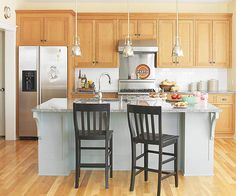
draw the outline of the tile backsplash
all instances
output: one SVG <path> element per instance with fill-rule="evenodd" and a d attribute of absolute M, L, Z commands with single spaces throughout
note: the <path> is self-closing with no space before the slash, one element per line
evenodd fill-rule
<path fill-rule="evenodd" d="M 157 84 L 158 84 L 163 80 L 167 79 L 171 81 L 176 81 L 178 86 L 179 86 L 181 91 L 185 91 L 188 90 L 188 86 L 191 82 L 206 81 L 211 79 L 215 79 L 219 80 L 219 90 L 227 90 L 227 69 L 207 68 L 196 68 L 198 69 L 192 68 L 156 68 L 156 72 L 155 77 L 156 75 Z M 102 77 L 102 90 L 105 91 L 116 91 L 118 90 L 119 68 L 109 68 L 105 69 L 93 68 L 92 69 L 88 68 L 83 68 L 82 70 L 81 68 L 82 74 L 86 74 L 87 78 L 92 80 L 94 81 L 97 88 L 98 88 L 98 83 L 99 77 L 102 73 L 106 72 L 109 73 L 112 79 L 112 83 L 110 86 L 108 83 L 108 79 L 104 77 L 103 79 Z M 78 78 L 78 68 L 75 73 L 76 74 L 76 78 Z M 76 79 L 75 86 L 76 88 L 76 83 L 77 81 Z"/>

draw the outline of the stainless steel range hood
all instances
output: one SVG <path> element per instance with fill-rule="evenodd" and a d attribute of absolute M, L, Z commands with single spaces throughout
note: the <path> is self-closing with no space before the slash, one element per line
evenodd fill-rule
<path fill-rule="evenodd" d="M 132 40 L 132 45 L 134 49 L 134 52 L 139 53 L 139 52 L 148 53 L 157 53 L 158 51 L 157 41 L 155 40 Z M 120 53 L 123 52 L 124 46 L 125 46 L 125 42 L 124 40 L 120 40 L 118 46 L 118 50 Z"/>

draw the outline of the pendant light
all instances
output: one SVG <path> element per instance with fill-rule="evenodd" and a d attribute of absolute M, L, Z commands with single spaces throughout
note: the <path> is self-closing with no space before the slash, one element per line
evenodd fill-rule
<path fill-rule="evenodd" d="M 77 13 L 78 15 L 77 4 L 77 0 L 75 0 L 76 7 L 76 11 L 75 24 L 75 32 L 74 41 L 74 45 L 72 47 L 72 54 L 75 56 L 81 56 L 80 40 L 79 36 L 78 35 L 78 23 L 77 25 L 78 20 L 78 16 Z"/>
<path fill-rule="evenodd" d="M 182 57 L 183 55 L 183 51 L 180 45 L 179 36 L 179 15 L 178 4 L 178 0 L 176 0 L 176 32 L 175 43 L 174 47 L 172 51 L 172 57 Z"/>
<path fill-rule="evenodd" d="M 126 38 L 125 39 L 125 45 L 123 51 L 123 56 L 126 57 L 134 56 L 134 50 L 133 52 L 132 42 L 130 34 L 130 15 L 129 4 L 129 0 L 127 0 L 128 17 L 128 34 Z"/>

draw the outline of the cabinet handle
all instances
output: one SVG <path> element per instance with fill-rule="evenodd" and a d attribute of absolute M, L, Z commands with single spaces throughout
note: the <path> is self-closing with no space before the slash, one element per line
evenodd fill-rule
<path fill-rule="evenodd" d="M 222 98 L 222 101 L 227 101 L 227 98 Z"/>

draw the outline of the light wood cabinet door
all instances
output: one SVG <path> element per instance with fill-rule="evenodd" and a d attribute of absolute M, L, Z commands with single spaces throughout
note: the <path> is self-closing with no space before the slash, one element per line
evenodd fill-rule
<path fill-rule="evenodd" d="M 214 66 L 219 67 L 230 67 L 230 21 L 228 20 L 218 20 L 220 21 L 214 20 L 213 23 L 213 62 Z"/>
<path fill-rule="evenodd" d="M 47 45 L 67 45 L 68 41 L 68 28 L 69 22 L 67 17 L 45 17 L 44 20 L 44 44 Z"/>
<path fill-rule="evenodd" d="M 223 133 L 227 134 L 234 133 L 234 121 L 233 123 L 234 115 L 234 109 L 232 104 L 216 104 L 216 106 L 220 108 L 222 111 L 218 120 L 217 119 L 216 128 L 216 134 L 219 133 Z"/>
<path fill-rule="evenodd" d="M 138 23 L 137 28 L 137 35 L 139 39 L 156 39 L 157 37 L 157 21 L 155 20 L 138 20 L 137 25 Z"/>
<path fill-rule="evenodd" d="M 91 67 L 95 66 L 95 48 L 94 29 L 94 20 L 78 20 L 78 34 L 80 38 L 81 50 L 82 55 L 79 57 L 75 57 L 75 66 L 80 67 Z"/>
<path fill-rule="evenodd" d="M 176 65 L 173 63 L 172 54 L 172 49 L 174 45 L 175 26 L 175 21 L 173 20 L 159 20 L 159 24 L 158 27 L 159 31 L 158 36 L 159 34 L 158 41 L 159 50 L 158 55 L 158 61 L 159 67 L 173 67 Z"/>
<path fill-rule="evenodd" d="M 128 33 L 128 24 L 127 20 L 119 20 L 119 39 L 123 40 L 127 37 Z M 136 39 L 137 35 L 136 37 L 137 31 L 137 20 L 130 20 L 130 34 L 132 38 L 132 39 Z"/>
<path fill-rule="evenodd" d="M 44 26 L 44 21 L 43 17 L 30 17 L 22 16 L 21 18 L 20 16 L 19 27 L 19 36 L 18 34 L 19 43 L 22 45 L 42 45 L 44 37 L 44 31 L 43 24 Z"/>
<path fill-rule="evenodd" d="M 196 54 L 195 52 L 196 58 L 196 66 L 201 67 L 209 67 L 213 66 L 212 53 L 212 47 L 213 49 L 212 40 L 213 42 L 212 33 L 212 20 L 197 20 L 196 23 Z"/>
<path fill-rule="evenodd" d="M 180 44 L 182 48 L 184 56 L 183 57 L 179 57 L 178 60 L 179 64 L 177 64 L 177 66 L 184 67 L 193 67 L 194 65 L 194 21 L 192 20 L 180 20 L 179 23 L 179 30 Z"/>
<path fill-rule="evenodd" d="M 95 20 L 95 58 L 96 62 L 95 67 L 103 68 L 106 67 L 117 67 L 117 62 L 116 58 L 117 54 L 117 24 L 116 20 Z"/>

